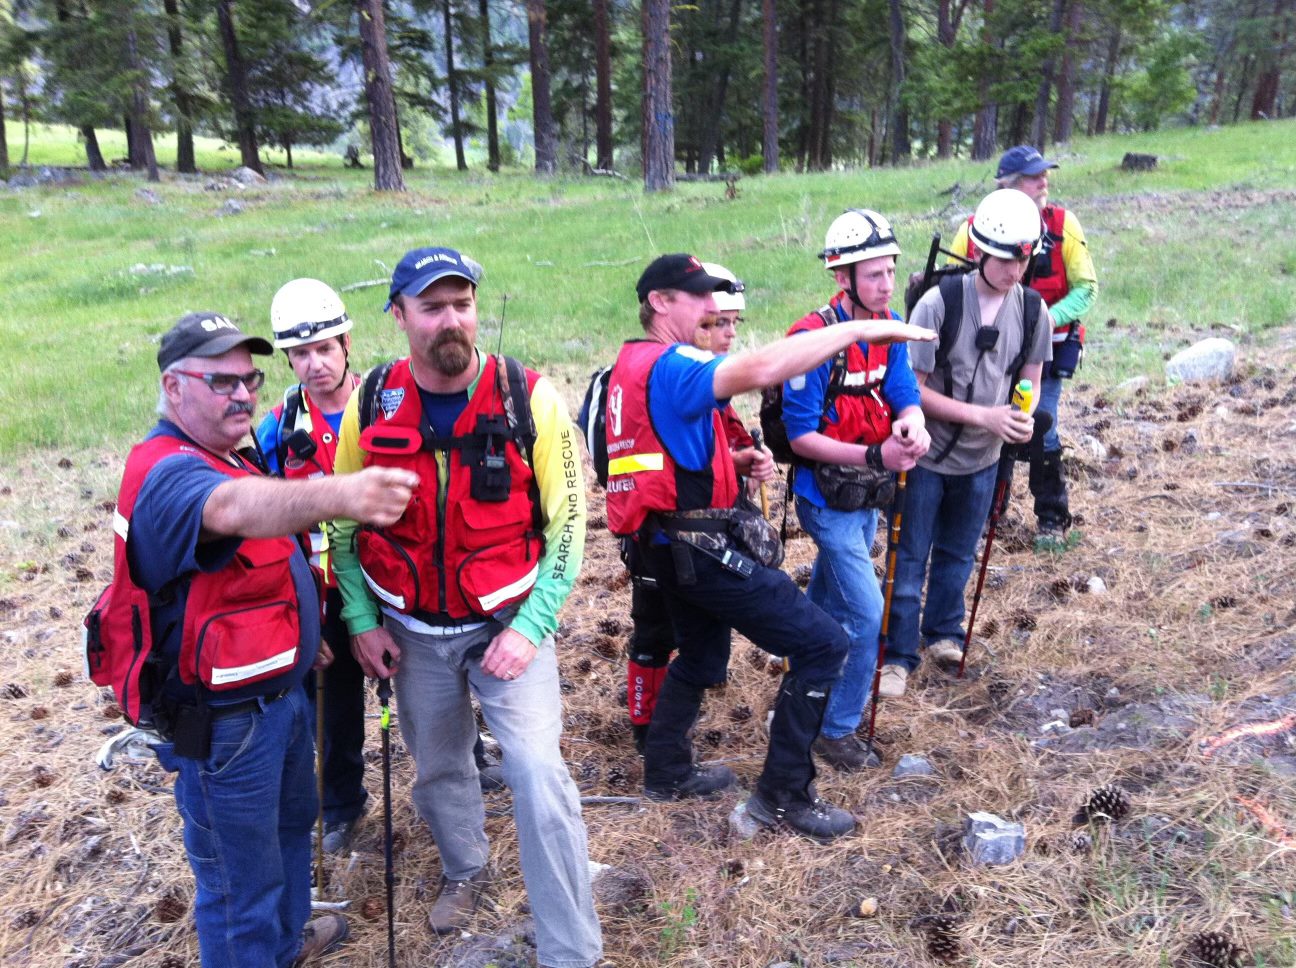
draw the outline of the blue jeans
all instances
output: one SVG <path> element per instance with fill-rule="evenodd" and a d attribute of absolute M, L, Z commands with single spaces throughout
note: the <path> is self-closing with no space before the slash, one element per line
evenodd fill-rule
<path fill-rule="evenodd" d="M 416 810 L 429 827 L 438 849 L 444 877 L 465 880 L 484 868 L 489 858 L 484 807 L 473 750 L 478 731 L 469 696 L 476 695 L 485 719 L 502 752 L 502 773 L 512 795 L 521 869 L 533 915 L 539 964 L 556 968 L 585 968 L 596 963 L 602 955 L 601 930 L 592 899 L 586 834 L 578 792 L 560 750 L 562 718 L 558 668 L 552 639 L 544 642 L 522 676 L 507 681 L 481 671 L 482 653 L 501 627 L 493 622 L 477 630 L 442 636 L 422 634 L 389 619 L 386 626 L 401 650 L 399 670 L 394 678 L 399 728 L 415 761 L 416 777 L 412 792 Z"/>
<path fill-rule="evenodd" d="M 990 509 L 996 483 L 997 463 L 970 475 L 946 475 L 918 466 L 908 472 L 889 627 L 887 663 L 901 664 L 911 672 L 919 665 L 919 648 L 941 639 L 963 640 L 964 591 L 975 560 L 976 546 Z M 921 598 L 926 583 L 925 604 Z M 919 619 L 921 605 L 921 642 Z"/>
<path fill-rule="evenodd" d="M 1062 390 L 1063 380 L 1046 374 L 1041 381 L 1037 408 L 1035 413 L 1048 413 L 1052 418 L 1052 425 L 1043 440 L 1043 451 L 1048 452 L 1055 452 L 1061 449 L 1057 425 L 1059 400 Z"/>
<path fill-rule="evenodd" d="M 210 756 L 204 761 L 177 756 L 171 743 L 154 747 L 163 769 L 176 773 L 174 796 L 184 823 L 184 845 L 197 885 L 194 909 L 203 968 L 288 968 L 301 946 L 303 928 L 309 916 L 311 864 L 310 833 L 317 811 L 310 704 L 300 685 L 282 698 L 214 720 Z"/>
<path fill-rule="evenodd" d="M 819 507 L 802 497 L 797 497 L 796 508 L 799 521 L 818 546 L 818 554 L 806 592 L 811 602 L 819 606 L 841 625 L 849 638 L 849 651 L 841 679 L 832 691 L 821 729 L 823 737 L 835 739 L 851 734 L 858 726 L 869 695 L 876 668 L 883 601 L 870 554 L 877 523 L 877 512 L 873 510 L 843 511 Z"/>

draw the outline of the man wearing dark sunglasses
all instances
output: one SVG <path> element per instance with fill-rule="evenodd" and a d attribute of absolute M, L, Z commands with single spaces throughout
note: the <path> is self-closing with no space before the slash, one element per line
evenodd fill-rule
<path fill-rule="evenodd" d="M 293 482 L 268 480 L 236 450 L 251 428 L 257 393 L 265 378 L 251 357 L 271 353 L 269 342 L 243 333 L 223 314 L 203 312 L 186 315 L 161 339 L 159 422 L 127 460 L 117 507 L 113 594 L 140 604 L 132 619 L 135 641 L 149 642 L 150 675 L 127 680 L 139 693 L 118 692 L 124 705 L 145 701 L 163 742 L 154 747 L 162 767 L 177 774 L 174 795 L 184 822 L 185 849 L 197 882 L 194 907 L 202 964 L 208 968 L 302 964 L 338 944 L 348 934 L 345 919 L 333 914 L 306 924 L 310 911 L 310 832 L 316 813 L 311 727 L 303 679 L 314 663 L 328 661 L 327 650 L 319 650 L 319 603 L 308 563 L 294 537 L 320 520 L 343 514 L 381 525 L 401 515 L 418 477 L 405 470 L 377 470 L 349 477 Z"/>
<path fill-rule="evenodd" d="M 1053 423 L 1042 439 L 1042 448 L 1032 450 L 1029 477 L 1039 537 L 1048 541 L 1060 541 L 1071 523 L 1058 428 L 1058 408 L 1064 380 L 1072 378 L 1082 359 L 1085 330 L 1081 320 L 1094 304 L 1098 290 L 1096 273 L 1083 229 L 1073 212 L 1049 201 L 1049 172 L 1059 167 L 1031 146 L 1018 145 L 1003 153 L 995 177 L 1000 188 L 1015 189 L 1028 195 L 1040 210 L 1045 232 L 1026 276 L 1026 284 L 1040 294 L 1053 320 L 1053 359 L 1043 367 L 1037 412 L 1050 414 Z M 959 230 L 950 248 L 954 255 L 977 259 L 977 246 L 969 237 L 971 218 Z"/>

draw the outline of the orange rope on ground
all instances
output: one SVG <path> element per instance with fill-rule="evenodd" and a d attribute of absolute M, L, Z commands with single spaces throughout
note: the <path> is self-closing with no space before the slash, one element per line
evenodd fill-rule
<path fill-rule="evenodd" d="M 1272 722 L 1245 724 L 1232 727 L 1217 735 L 1203 741 L 1203 756 L 1208 758 L 1218 749 L 1238 739 L 1251 736 L 1264 736 L 1296 729 L 1296 712 Z"/>
<path fill-rule="evenodd" d="M 1296 837 L 1289 833 L 1279 820 L 1262 804 L 1252 799 L 1240 796 L 1235 796 L 1236 801 L 1250 812 L 1266 831 L 1274 837 L 1282 846 L 1296 848 Z"/>

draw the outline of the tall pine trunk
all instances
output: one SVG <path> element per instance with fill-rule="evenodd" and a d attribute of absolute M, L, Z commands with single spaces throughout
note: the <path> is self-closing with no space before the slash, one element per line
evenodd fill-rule
<path fill-rule="evenodd" d="M 1094 133 L 1100 135 L 1106 133 L 1112 87 L 1122 41 L 1122 29 L 1115 25 L 1109 38 L 1094 127 Z"/>
<path fill-rule="evenodd" d="M 593 0 L 594 12 L 596 87 L 596 167 L 603 170 L 612 170 L 614 162 L 613 117 L 611 79 L 609 0 Z"/>
<path fill-rule="evenodd" d="M 0 85 L 0 174 L 7 174 L 10 164 L 7 138 L 5 126 L 5 108 L 3 94 L 3 87 Z"/>
<path fill-rule="evenodd" d="M 488 171 L 498 172 L 500 168 L 500 151 L 498 133 L 496 88 L 493 70 L 494 56 L 488 5 L 488 0 L 479 0 L 479 17 L 482 25 L 483 43 L 483 67 L 487 122 Z"/>
<path fill-rule="evenodd" d="M 557 169 L 557 127 L 552 108 L 550 71 L 547 41 L 547 13 L 545 0 L 527 0 L 529 51 L 532 82 L 533 120 L 535 148 L 535 171 L 541 174 L 554 174 Z"/>
<path fill-rule="evenodd" d="M 763 171 L 767 173 L 777 172 L 779 168 L 778 58 L 778 30 L 776 0 L 762 0 L 763 40 L 762 139 Z"/>
<path fill-rule="evenodd" d="M 1056 57 L 1051 54 L 1043 60 L 1040 82 L 1037 91 L 1032 122 L 1031 143 L 1040 149 L 1044 148 L 1048 130 L 1048 109 L 1056 74 Z M 1050 23 L 1050 32 L 1053 37 L 1061 34 L 1064 14 L 1065 0 L 1054 0 Z"/>
<path fill-rule="evenodd" d="M 134 78 L 131 99 L 131 132 L 136 144 L 132 148 L 132 155 L 146 171 L 149 182 L 160 182 L 160 177 L 150 129 L 147 122 L 148 100 L 145 80 L 138 48 L 137 32 L 132 22 L 126 33 L 127 61 Z"/>
<path fill-rule="evenodd" d="M 991 78 L 984 73 L 979 82 L 980 102 L 981 106 L 975 116 L 973 136 L 972 159 L 979 161 L 987 160 L 994 155 L 997 145 L 998 105 L 991 100 L 990 89 Z M 982 32 L 982 44 L 987 47 L 996 46 L 988 24 L 994 11 L 994 0 L 984 0 L 983 5 L 985 25 Z"/>
<path fill-rule="evenodd" d="M 911 158 L 912 150 L 909 129 L 909 114 L 903 98 L 906 76 L 906 29 L 900 0 L 889 0 L 889 25 L 891 60 L 893 110 L 892 115 L 892 164 L 899 164 Z"/>
<path fill-rule="evenodd" d="M 1250 116 L 1252 120 L 1272 119 L 1276 117 L 1276 106 L 1284 60 L 1287 52 L 1288 24 L 1284 9 L 1286 0 L 1275 0 L 1271 24 L 1272 36 L 1272 45 L 1260 71 L 1252 103 Z"/>
<path fill-rule="evenodd" d="M 1064 144 L 1071 140 L 1074 121 L 1075 99 L 1075 48 L 1078 38 L 1083 6 L 1082 0 L 1069 0 L 1066 21 L 1065 44 L 1061 66 L 1057 80 L 1057 99 L 1054 132 L 1054 142 Z"/>
<path fill-rule="evenodd" d="M 643 60 L 643 163 L 645 190 L 650 191 L 671 190 L 674 185 L 674 119 L 672 111 L 672 75 L 670 45 L 670 0 L 642 0 Z"/>
<path fill-rule="evenodd" d="M 699 144 L 698 171 L 705 174 L 710 172 L 712 163 L 722 152 L 721 143 L 722 121 L 724 114 L 728 88 L 731 76 L 731 65 L 726 57 L 712 86 L 710 117 L 703 116 Z M 732 0 L 729 12 L 727 36 L 734 39 L 738 36 L 741 13 L 741 0 Z"/>
<path fill-rule="evenodd" d="M 80 133 L 84 142 L 89 170 L 101 172 L 107 170 L 107 165 L 99 145 L 96 132 L 93 126 L 87 124 L 80 127 Z"/>
<path fill-rule="evenodd" d="M 255 116 L 249 96 L 246 67 L 242 59 L 235 29 L 233 14 L 233 0 L 217 0 L 217 16 L 226 59 L 227 75 L 234 114 L 242 165 L 264 175 L 259 157 L 255 126 Z"/>
<path fill-rule="evenodd" d="M 177 170 L 182 173 L 196 173 L 196 165 L 192 126 L 192 99 L 180 76 L 180 70 L 183 53 L 183 41 L 177 0 L 164 0 L 164 10 L 167 20 L 167 29 L 169 49 L 172 59 L 172 73 L 171 90 L 176 112 Z"/>
<path fill-rule="evenodd" d="M 365 73 L 365 91 L 369 117 L 374 168 L 374 183 L 376 191 L 404 191 L 403 162 L 385 30 L 385 22 L 382 0 L 356 0 L 363 65 Z"/>
<path fill-rule="evenodd" d="M 452 27 L 451 0 L 443 0 L 442 6 L 443 14 L 445 55 L 446 59 L 446 88 L 448 93 L 451 121 L 451 132 L 455 147 L 456 164 L 459 171 L 467 171 L 467 166 L 464 151 L 464 142 L 460 119 L 459 92 L 459 83 L 454 61 L 454 37 Z"/>

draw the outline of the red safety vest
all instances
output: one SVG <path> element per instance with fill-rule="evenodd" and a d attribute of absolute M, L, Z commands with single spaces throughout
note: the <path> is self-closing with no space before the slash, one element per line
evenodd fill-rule
<path fill-rule="evenodd" d="M 297 544 L 289 537 L 243 538 L 232 560 L 218 572 L 197 572 L 180 578 L 187 586 L 178 669 L 182 683 L 199 683 L 214 692 L 235 689 L 281 676 L 296 666 L 300 649 L 298 603 L 289 562 Z M 194 444 L 168 434 L 159 434 L 133 448 L 126 463 L 114 518 L 114 577 L 86 619 L 86 660 L 93 683 L 112 687 L 128 720 L 141 726 L 154 724 L 153 704 L 171 670 L 170 660 L 156 652 L 149 594 L 132 580 L 128 545 L 131 517 L 136 499 L 150 471 L 163 459 L 179 454 L 198 458 L 235 480 L 260 473 L 247 465 L 236 466 Z"/>
<path fill-rule="evenodd" d="M 831 404 L 837 415 L 832 417 L 826 400 L 819 432 L 830 438 L 848 443 L 871 445 L 883 443 L 891 433 L 891 411 L 881 392 L 889 360 L 889 346 L 869 346 L 862 348 L 859 343 L 853 343 L 846 350 L 846 367 L 840 385 L 832 393 Z M 788 335 L 825 328 L 825 318 L 817 311 L 806 315 L 791 326 Z M 843 291 L 828 303 L 831 310 L 844 303 L 847 297 Z M 890 315 L 872 314 L 870 318 L 889 319 Z"/>
<path fill-rule="evenodd" d="M 303 385 L 299 384 L 287 390 L 283 401 L 272 411 L 278 427 L 278 451 L 276 455 L 281 474 L 286 479 L 304 479 L 333 474 L 337 443 L 336 435 Z M 336 586 L 336 579 L 330 565 L 327 533 L 321 525 L 306 533 L 311 553 L 310 564 L 321 574 L 326 587 Z M 306 430 L 315 446 L 315 452 L 310 458 L 304 460 L 294 455 L 285 444 L 285 439 L 298 430 Z M 359 375 L 351 374 L 350 379 L 352 389 L 360 383 Z M 318 420 L 314 419 L 314 414 L 322 414 Z"/>
<path fill-rule="evenodd" d="M 1062 206 L 1049 204 L 1041 212 L 1045 229 L 1044 243 L 1049 259 L 1049 271 L 1041 275 L 1038 271 L 1033 275 L 1030 287 L 1039 293 L 1046 306 L 1053 306 L 1070 292 L 1062 249 L 1064 237 L 1063 230 L 1066 212 Z M 1058 342 L 1065 339 L 1071 328 L 1070 322 L 1054 325 L 1053 341 Z M 969 234 L 967 241 L 967 258 L 975 262 L 979 260 L 981 254 Z M 1078 327 L 1081 339 L 1084 334 L 1083 327 Z M 973 217 L 968 217 L 969 228 L 973 221 Z"/>
<path fill-rule="evenodd" d="M 730 403 L 721 412 L 722 418 L 724 422 L 726 439 L 730 450 L 741 450 L 755 447 L 755 442 L 741 418 Z"/>
<path fill-rule="evenodd" d="M 545 543 L 534 498 L 534 475 L 508 425 L 496 371 L 498 357 L 488 356 L 475 391 L 455 423 L 451 439 L 436 439 L 426 425 L 419 393 L 407 358 L 396 361 L 379 391 L 380 409 L 374 422 L 363 429 L 360 441 L 365 464 L 407 468 L 419 474 L 420 485 L 399 521 L 386 528 L 363 527 L 356 534 L 358 556 L 365 578 L 375 595 L 387 606 L 399 612 L 434 619 L 439 615 L 457 619 L 491 616 L 527 597 L 538 576 Z M 488 470 L 498 482 L 506 471 L 508 479 L 499 501 L 474 498 L 474 475 L 482 488 Z M 447 494 L 441 496 L 436 453 L 449 454 Z M 525 370 L 528 399 L 539 374 Z M 489 436 L 479 428 L 485 420 L 494 427 Z"/>
<path fill-rule="evenodd" d="M 718 408 L 712 412 L 713 441 L 709 467 L 693 472 L 679 466 L 655 432 L 648 409 L 647 390 L 651 369 L 670 346 L 656 341 L 640 340 L 624 343 L 609 380 L 606 428 L 609 463 L 606 505 L 609 529 L 617 535 L 633 535 L 652 512 L 733 507 L 738 497 L 737 476 L 729 453 L 724 421 Z"/>

